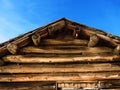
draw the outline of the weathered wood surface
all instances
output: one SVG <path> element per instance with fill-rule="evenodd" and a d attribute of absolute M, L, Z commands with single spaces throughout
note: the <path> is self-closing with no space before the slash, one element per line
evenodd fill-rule
<path fill-rule="evenodd" d="M 12 42 L 12 44 L 17 45 L 14 47 L 21 47 L 25 46 L 31 42 L 30 38 L 28 36 L 24 36 L 24 37 L 18 39 Z M 2 47 L 0 47 L 0 57 L 6 54 L 8 54 L 9 50 L 11 53 L 11 50 L 7 49 L 7 45 L 9 44 L 7 44 Z M 13 54 L 17 52 L 15 50 L 14 52 L 12 51 Z"/>
<path fill-rule="evenodd" d="M 61 64 L 63 65 L 59 64 L 54 64 L 56 65 L 52 64 L 30 64 L 30 65 L 28 64 L 24 65 L 26 64 L 21 65 L 17 65 L 15 64 L 11 65 L 3 66 L 0 67 L 0 73 L 63 73 L 61 72 L 67 73 L 74 72 L 72 73 L 77 73 L 82 72 L 80 73 L 84 72 L 82 73 L 89 72 L 107 72 L 105 73 L 109 72 L 113 72 L 118 71 L 119 73 L 120 69 L 120 65 L 114 64 L 102 63 L 104 64 L 63 64 L 65 65 Z"/>
<path fill-rule="evenodd" d="M 114 80 L 110 81 L 91 81 L 77 82 L 79 81 L 71 82 L 72 81 L 68 82 L 58 82 L 58 88 L 62 88 L 62 89 L 69 90 L 68 88 L 71 88 L 72 90 L 81 89 L 79 88 L 84 89 L 89 88 L 91 90 L 101 89 L 104 90 L 108 89 L 111 90 L 120 90 L 120 80 Z M 3 83 L 0 83 L 0 90 L 56 90 L 55 87 L 55 82 L 7 82 Z M 60 89 L 56 89 L 58 90 Z M 75 89 L 72 89 L 73 88 Z"/>
<path fill-rule="evenodd" d="M 13 44 L 14 43 L 9 43 L 7 46 L 8 51 L 13 54 L 16 54 L 18 49 L 17 45 Z"/>
<path fill-rule="evenodd" d="M 114 50 L 114 54 L 120 55 L 120 45 L 118 45 Z"/>
<path fill-rule="evenodd" d="M 80 89 L 81 87 L 81 89 L 85 89 L 89 88 L 91 90 L 101 89 L 104 90 L 108 89 L 111 90 L 119 90 L 120 88 L 120 80 L 111 80 L 113 81 L 107 80 L 109 81 L 83 81 L 85 82 L 80 81 L 76 81 L 70 82 L 72 81 L 66 82 L 57 82 L 58 86 L 58 88 L 62 88 L 62 89 L 69 90 L 68 88 L 69 88 L 73 90 Z M 56 90 L 55 82 L 6 82 L 4 83 L 0 83 L 0 90 Z M 56 89 L 58 90 L 60 89 Z M 72 88 L 75 88 L 73 89 Z"/>
<path fill-rule="evenodd" d="M 2 46 L 4 47 L 0 47 L 0 57 L 6 54 L 7 52 L 8 54 L 8 51 L 6 47 L 7 46 Z"/>
<path fill-rule="evenodd" d="M 107 36 L 100 34 L 88 29 L 84 28 L 81 29 L 81 30 L 83 34 L 84 35 L 90 37 L 91 34 L 95 34 L 101 39 L 107 42 L 108 44 L 109 42 L 109 46 L 114 47 L 118 46 L 117 45 L 117 44 L 114 40 Z M 76 28 L 76 26 L 71 24 L 69 24 L 68 23 L 67 28 L 72 30 Z"/>
<path fill-rule="evenodd" d="M 87 90 L 85 89 L 89 90 L 87 89 L 91 90 L 95 90 L 99 89 L 106 90 L 106 89 L 113 90 L 111 89 L 115 90 L 119 90 L 120 86 L 120 80 L 111 80 L 113 81 L 109 80 L 105 80 L 107 81 L 90 81 L 76 82 L 72 82 L 70 81 L 66 82 L 62 81 L 64 82 L 58 82 L 58 87 L 60 88 L 64 88 L 66 90 L 70 90 L 67 88 L 71 88 L 73 90 L 77 89 L 76 88 L 80 89 L 84 90 L 83 89 Z"/>
<path fill-rule="evenodd" d="M 35 34 L 31 36 L 33 42 L 35 46 L 38 46 L 40 43 L 41 38 L 40 35 L 36 34 Z"/>
<path fill-rule="evenodd" d="M 90 39 L 88 45 L 90 47 L 96 46 L 97 45 L 99 41 L 99 37 L 95 34 L 91 34 L 93 35 L 90 35 Z"/>
<path fill-rule="evenodd" d="M 5 64 L 3 60 L 1 58 L 0 61 L 0 66 Z"/>
<path fill-rule="evenodd" d="M 49 39 L 45 39 L 40 42 L 44 45 L 76 45 L 87 46 L 88 42 L 87 40 L 73 39 L 75 40 L 61 40 Z"/>
<path fill-rule="evenodd" d="M 12 43 L 18 46 L 18 47 L 22 47 L 28 45 L 31 41 L 30 37 L 27 35 L 25 36 L 24 36 L 18 39 L 13 41 Z"/>
<path fill-rule="evenodd" d="M 47 29 L 48 31 L 48 33 L 50 36 L 54 34 L 54 32 L 58 30 L 62 30 L 65 26 L 65 21 L 63 20 L 61 21 L 60 21 L 56 23 L 49 25 Z"/>
<path fill-rule="evenodd" d="M 6 46 L 8 43 L 12 43 L 18 46 L 18 47 L 22 47 L 28 45 L 31 41 L 31 37 L 30 36 L 35 33 L 36 33 L 42 37 L 44 37 L 48 35 L 49 34 L 48 29 L 48 27 L 53 27 L 54 29 L 53 28 L 54 31 L 62 29 L 64 26 L 65 28 L 65 21 L 64 20 L 60 20 L 62 21 L 55 22 L 51 24 L 46 26 L 46 27 L 40 29 L 40 28 L 37 29 L 33 31 L 20 36 L 15 38 L 15 39 L 10 40 L 10 42 L 8 42 L 2 47 L 0 47 L 0 56 L 2 56 L 8 53 L 8 51 L 6 47 Z"/>
<path fill-rule="evenodd" d="M 120 78 L 120 72 L 106 72 L 108 73 L 104 72 L 106 73 L 58 73 L 54 74 L 56 73 L 50 74 L 52 73 L 46 74 L 16 74 L 4 75 L 0 75 L 0 82 L 23 82 L 38 81 L 94 81 L 99 80 L 97 81 L 106 80 L 119 80 Z"/>
<path fill-rule="evenodd" d="M 75 81 L 82 82 L 98 82 L 97 85 L 98 87 L 101 81 L 102 81 L 103 88 L 115 88 L 120 88 L 120 64 L 118 63 L 120 60 L 120 46 L 116 43 L 120 42 L 115 40 L 107 36 L 105 33 L 101 34 L 93 31 L 86 28 L 79 27 L 79 29 L 76 25 L 68 23 L 67 23 L 63 20 L 56 23 L 53 23 L 42 28 L 40 28 L 24 35 L 9 42 L 4 46 L 0 48 L 0 57 L 8 53 L 16 54 L 19 47 L 20 49 L 18 54 L 22 54 L 20 55 L 7 55 L 2 58 L 0 58 L 0 60 L 4 62 L 9 62 L 5 66 L 1 66 L 0 69 L 0 90 L 15 90 L 15 88 L 17 88 L 16 90 L 54 90 L 53 86 L 43 87 L 45 85 L 42 85 L 42 87 L 37 84 L 35 84 L 35 86 L 32 84 L 28 86 L 16 85 L 13 88 L 12 85 L 6 86 L 9 84 L 2 84 L 6 82 L 12 83 L 25 82 L 24 84 L 33 81 L 58 81 L 62 82 L 66 81 L 77 82 Z M 48 36 L 50 38 L 54 38 L 54 33 L 58 33 L 61 32 L 57 38 L 55 39 L 44 39 L 45 36 Z M 22 47 L 27 45 L 29 44 L 33 45 L 33 42 L 35 46 L 40 46 L 38 47 L 29 46 L 22 48 Z M 66 33 L 69 31 L 64 31 L 69 29 L 70 33 Z M 80 84 L 83 85 L 85 89 L 86 88 L 85 84 Z M 39 35 L 37 36 L 39 37 L 34 37 L 35 34 Z M 98 45 L 98 42 L 100 47 L 94 47 Z M 12 43 L 14 45 L 8 45 Z M 91 83 L 86 84 L 89 86 L 90 84 Z M 63 30 L 63 35 L 62 32 L 62 31 L 59 30 Z M 64 35 L 65 35 L 67 36 L 65 38 Z M 106 46 L 107 47 L 102 47 L 102 46 Z M 62 38 L 62 34 L 63 36 L 64 38 Z M 83 38 L 79 38 L 83 36 Z M 67 86 L 66 84 L 63 86 Z M 78 38 L 80 39 L 75 39 Z M 91 47 L 86 47 L 89 46 Z M 95 84 L 94 87 L 96 86 Z"/>
<path fill-rule="evenodd" d="M 71 57 L 66 58 L 68 57 L 50 57 L 52 58 L 46 57 L 30 57 L 23 55 L 8 55 L 4 57 L 3 56 L 3 60 L 6 62 L 10 62 L 21 63 L 58 63 L 73 62 L 104 62 L 115 61 L 119 61 L 120 60 L 120 56 L 115 55 L 107 56 L 85 56 L 87 57 L 83 56 L 79 57 L 73 57 L 75 56 Z"/>
<path fill-rule="evenodd" d="M 55 82 L 23 82 L 22 83 L 14 82 L 16 83 L 12 82 L 11 83 L 9 82 L 7 83 L 0 83 L 0 90 L 55 90 Z"/>
<path fill-rule="evenodd" d="M 30 46 L 28 47 L 22 48 L 20 51 L 20 52 L 25 53 L 38 53 L 43 54 L 41 53 L 45 54 L 43 53 L 54 54 L 52 53 L 59 54 L 77 54 L 77 52 L 79 56 L 80 53 L 84 53 L 82 54 L 87 53 L 102 53 L 100 54 L 105 53 L 110 53 L 111 52 L 112 54 L 113 50 L 111 48 L 105 47 L 90 47 L 80 46 L 82 47 L 78 46 L 77 47 L 73 46 L 44 46 L 38 47 Z"/>
<path fill-rule="evenodd" d="M 79 46 L 73 45 L 58 45 L 52 46 L 54 45 L 51 45 L 47 46 L 40 46 L 36 48 L 47 49 L 54 49 L 67 50 L 65 49 L 69 50 L 67 49 L 74 50 L 76 49 L 79 50 L 77 49 L 85 51 L 87 50 L 100 51 L 100 52 L 105 51 L 111 51 L 112 49 L 108 47 L 103 47 L 105 46 L 101 47 L 103 46 L 93 47 L 81 46 L 77 45 Z M 31 47 L 35 47 L 33 46 L 28 46 L 25 48 Z"/>
<path fill-rule="evenodd" d="M 111 39 L 111 38 L 101 34 L 96 33 L 92 31 L 85 29 L 83 29 L 82 32 L 89 37 L 90 37 L 91 34 L 96 34 L 100 39 L 109 44 L 108 46 L 112 47 L 116 47 L 117 45 L 117 43 L 112 40 L 114 39 Z"/>

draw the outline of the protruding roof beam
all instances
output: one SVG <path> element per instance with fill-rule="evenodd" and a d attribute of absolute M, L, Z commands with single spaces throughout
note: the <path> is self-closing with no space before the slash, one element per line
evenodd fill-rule
<path fill-rule="evenodd" d="M 95 34 L 91 34 L 90 37 L 90 41 L 89 39 L 88 46 L 91 47 L 96 46 L 97 45 L 99 41 L 99 37 Z"/>
<path fill-rule="evenodd" d="M 41 39 L 40 35 L 36 34 L 33 34 L 32 36 L 32 40 L 35 46 L 38 46 L 40 43 L 40 39 Z"/>
<path fill-rule="evenodd" d="M 96 35 L 97 38 L 99 38 L 103 40 L 104 40 L 104 41 L 109 43 L 109 47 L 110 45 L 113 49 L 114 48 L 118 45 L 117 44 L 114 40 L 109 37 L 98 33 L 91 30 L 86 29 L 88 28 L 83 27 L 79 29 L 81 30 L 79 31 L 83 31 L 82 32 L 85 36 L 90 37 L 91 35 L 95 35 L 94 36 Z M 76 25 L 74 25 L 71 23 L 67 23 L 67 27 L 69 30 L 73 30 L 77 28 L 77 25 L 76 27 L 77 23 Z M 97 41 L 98 41 L 98 40 L 97 39 Z"/>
<path fill-rule="evenodd" d="M 13 54 L 16 54 L 18 49 L 17 45 L 12 43 L 9 43 L 7 46 L 8 51 Z"/>

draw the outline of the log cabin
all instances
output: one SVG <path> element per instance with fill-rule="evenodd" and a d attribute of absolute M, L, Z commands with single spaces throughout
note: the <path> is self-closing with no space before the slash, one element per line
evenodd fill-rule
<path fill-rule="evenodd" d="M 106 90 L 104 89 L 113 90 L 120 90 L 120 37 L 105 32 L 101 30 L 84 25 L 67 19 L 65 18 L 60 19 L 54 22 L 24 34 L 14 38 L 10 40 L 0 44 L 0 90 Z"/>

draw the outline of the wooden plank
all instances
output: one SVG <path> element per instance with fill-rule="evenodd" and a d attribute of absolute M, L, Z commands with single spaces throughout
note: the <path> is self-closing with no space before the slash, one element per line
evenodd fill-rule
<path fill-rule="evenodd" d="M 41 41 L 42 45 L 76 45 L 87 46 L 88 42 L 87 40 L 81 40 L 77 39 L 71 40 L 62 40 L 48 39 L 44 39 Z"/>
<path fill-rule="evenodd" d="M 31 65 L 27 64 L 22 64 L 18 65 L 14 64 L 5 66 L 1 66 L 0 69 L 0 73 L 62 73 L 62 72 L 66 73 L 70 73 L 70 72 L 74 73 L 78 73 L 82 72 L 80 73 L 84 72 L 82 73 L 91 72 L 107 72 L 105 73 L 110 72 L 120 71 L 120 67 L 119 65 L 104 63 L 101 64 L 61 64 L 63 65 L 59 64 L 54 64 L 56 65 L 52 64 L 29 64 Z"/>
<path fill-rule="evenodd" d="M 46 57 L 28 57 L 24 55 L 8 55 L 4 57 L 3 56 L 3 60 L 6 62 L 10 62 L 21 63 L 58 63 L 73 62 L 106 62 L 115 61 L 119 61 L 120 60 L 120 56 L 115 55 L 107 56 L 86 56 L 82 57 L 84 56 L 78 57 L 67 57 L 69 58 L 65 57 L 50 57 L 52 58 Z"/>
<path fill-rule="evenodd" d="M 46 47 L 48 46 L 44 47 L 40 47 L 28 46 L 29 47 L 22 48 L 20 51 L 20 52 L 25 53 L 41 53 L 39 54 L 44 53 L 46 53 L 51 54 L 49 53 L 53 54 L 51 53 L 60 54 L 75 54 L 79 53 L 77 54 L 84 53 L 103 53 L 107 52 L 105 53 L 112 52 L 114 51 L 110 48 L 104 47 L 86 47 L 82 46 L 80 47 L 79 45 L 78 49 L 76 46 L 76 50 L 74 45 L 74 47 L 70 46 L 72 47 L 68 46 L 69 47 L 65 46 L 60 46 L 62 47 L 58 46 L 60 47 L 54 46 L 49 47 L 51 46 Z"/>
<path fill-rule="evenodd" d="M 94 81 L 99 80 L 97 81 L 108 80 L 119 80 L 120 78 L 120 72 L 106 72 L 108 73 L 104 72 L 106 73 L 59 73 L 53 74 L 55 73 L 51 74 L 52 73 L 46 74 L 16 74 L 4 75 L 0 75 L 0 82 L 23 82 L 38 81 Z"/>

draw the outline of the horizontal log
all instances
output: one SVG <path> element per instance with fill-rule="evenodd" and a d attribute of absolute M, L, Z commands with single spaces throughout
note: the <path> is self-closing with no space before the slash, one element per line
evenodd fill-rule
<path fill-rule="evenodd" d="M 64 73 L 48 74 L 18 74 L 4 75 L 0 75 L 0 82 L 21 82 L 36 81 L 94 81 L 99 80 L 97 81 L 110 80 L 119 80 L 120 78 L 120 72 L 112 72 L 114 73 L 109 72 L 107 73 L 66 73 L 68 74 Z"/>
<path fill-rule="evenodd" d="M 23 83 L 15 82 L 16 83 L 12 82 L 10 83 L 11 82 L 6 83 L 8 82 L 4 83 L 0 83 L 0 90 L 55 90 L 55 83 L 49 82 L 21 82 Z"/>
<path fill-rule="evenodd" d="M 17 87 L 19 88 L 13 87 L 0 87 L 1 90 L 56 90 L 56 89 L 50 86 L 46 87 L 48 86 L 43 86 L 45 87 L 41 86 L 42 87 L 36 86 L 30 86 L 26 87 L 22 86 L 24 87 Z"/>
<path fill-rule="evenodd" d="M 98 81 L 94 82 L 96 81 L 81 82 L 77 82 L 69 81 L 71 82 L 66 82 L 60 81 L 62 82 L 56 82 L 58 83 L 58 87 L 60 88 L 64 88 L 66 90 L 70 90 L 67 88 L 71 88 L 73 90 L 81 88 L 84 89 L 95 90 L 99 88 L 100 89 L 105 90 L 103 89 L 107 90 L 106 89 L 112 90 L 110 89 L 117 88 L 115 89 L 113 90 L 118 90 L 116 89 L 120 90 L 118 88 L 120 88 L 120 80 L 108 80 L 106 81 Z"/>
<path fill-rule="evenodd" d="M 59 45 L 54 46 L 48 45 L 50 46 L 39 46 L 39 48 L 44 49 L 58 49 L 63 50 L 67 49 L 68 51 L 68 49 L 73 50 L 77 49 L 82 50 L 92 50 L 97 51 L 101 50 L 102 53 L 103 49 L 102 51 L 103 48 L 106 52 L 107 49 L 107 51 L 111 51 L 112 49 L 108 47 L 100 47 L 102 46 L 98 47 L 100 46 L 96 47 L 91 47 L 83 46 L 69 45 L 68 46 L 64 45 L 61 45 L 57 46 Z M 35 47 L 33 46 L 26 46 L 29 47 Z"/>
<path fill-rule="evenodd" d="M 38 47 L 30 46 L 28 47 L 22 48 L 20 51 L 20 52 L 25 53 L 41 53 L 45 54 L 43 53 L 51 54 L 49 53 L 53 54 L 51 53 L 58 54 L 78 54 L 76 53 L 80 54 L 83 53 L 84 55 L 85 51 L 87 53 L 106 53 L 104 52 L 108 53 L 109 51 L 109 53 L 113 51 L 111 48 L 103 47 L 87 47 L 83 46 L 79 47 L 81 46 L 77 47 L 73 46 L 75 47 L 70 46 L 72 47 L 68 46 L 69 47 L 65 46 L 58 46 L 60 47 L 54 46 L 48 46 Z"/>
<path fill-rule="evenodd" d="M 52 64 L 44 64 L 40 65 L 42 64 L 38 64 L 24 65 L 26 64 L 21 65 L 17 65 L 13 64 L 14 65 L 1 66 L 0 69 L 0 73 L 63 73 L 61 72 L 68 73 L 72 72 L 74 73 L 85 72 L 83 73 L 88 72 L 107 72 L 105 73 L 110 72 L 120 71 L 120 67 L 119 65 L 115 65 L 104 63 L 106 64 L 63 64 L 65 65 L 58 64 L 52 65 L 54 64 L 50 65 Z"/>
<path fill-rule="evenodd" d="M 91 88 L 92 90 L 96 90 L 98 86 L 99 90 L 101 88 L 103 90 L 109 89 L 110 90 L 120 90 L 119 87 L 120 89 L 120 80 L 113 80 L 111 81 L 107 81 L 109 82 L 103 81 L 93 81 L 89 82 L 91 81 L 85 82 L 72 82 L 74 81 L 68 82 L 64 82 L 58 83 L 58 88 L 66 88 L 66 90 L 68 90 L 68 88 L 76 88 L 71 90 L 73 90 L 81 88 Z M 0 90 L 24 90 L 22 89 L 27 90 L 55 90 L 55 82 L 7 82 L 3 83 L 0 83 Z M 104 88 L 106 89 L 103 89 Z"/>
<path fill-rule="evenodd" d="M 50 57 L 52 58 L 46 57 L 48 58 L 42 57 L 28 57 L 24 55 L 9 55 L 4 57 L 3 56 L 3 60 L 6 62 L 10 62 L 21 63 L 58 63 L 73 62 L 104 62 L 115 61 L 119 61 L 120 59 L 120 57 L 116 55 L 106 56 L 88 56 L 84 57 L 86 56 L 82 57 L 84 56 L 78 57 L 69 57 L 71 58 L 67 57 L 69 58 L 63 57 Z"/>
<path fill-rule="evenodd" d="M 66 41 L 68 40 L 62 40 L 48 39 L 43 39 L 45 40 L 41 40 L 42 45 L 78 45 L 85 46 L 83 45 L 87 46 L 88 42 L 87 40 L 81 40 L 77 39 Z"/>

